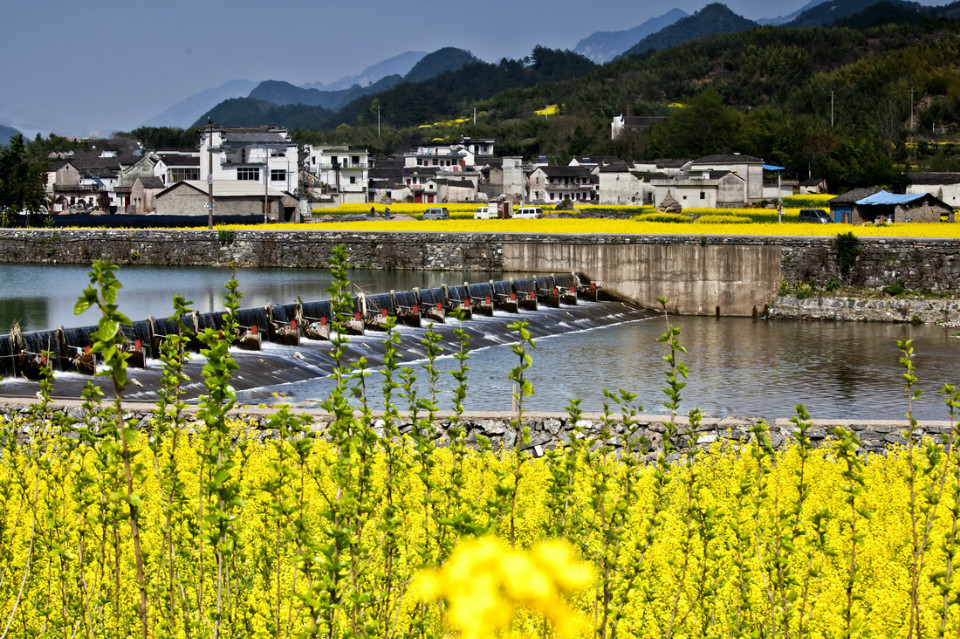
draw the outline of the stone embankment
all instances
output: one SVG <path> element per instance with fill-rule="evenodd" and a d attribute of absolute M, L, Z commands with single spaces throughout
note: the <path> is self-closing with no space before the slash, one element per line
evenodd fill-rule
<path fill-rule="evenodd" d="M 642 438 L 647 461 L 654 459 L 661 449 L 668 416 L 638 415 L 629 430 L 619 419 L 605 424 L 602 414 L 590 413 L 582 415 L 576 423 L 566 414 L 528 413 L 523 421 L 530 431 L 530 443 L 523 447 L 537 458 L 573 437 L 599 437 L 606 427 L 609 436 L 605 441 L 616 449 L 622 449 L 625 442 Z M 862 442 L 862 452 L 881 454 L 892 447 L 905 444 L 904 432 L 908 422 L 879 420 L 821 420 L 813 420 L 808 436 L 815 447 L 830 445 L 832 428 L 839 427 L 854 431 Z M 466 413 L 458 422 L 465 429 L 467 442 L 474 446 L 485 438 L 495 450 L 501 446 L 512 448 L 516 442 L 516 429 L 511 424 L 511 413 Z M 698 430 L 698 446 L 705 449 L 721 442 L 735 446 L 748 443 L 759 419 L 728 418 L 704 418 Z M 233 410 L 232 416 L 247 420 L 256 439 L 268 439 L 276 435 L 267 424 L 273 409 L 260 407 L 245 407 Z M 777 450 L 783 449 L 793 441 L 797 426 L 786 417 L 768 425 L 771 444 Z M 947 421 L 920 421 L 916 430 L 918 436 L 939 440 L 950 435 L 953 426 Z M 126 418 L 143 430 L 150 430 L 152 404 L 128 404 Z M 301 409 L 293 412 L 311 417 L 314 430 L 322 433 L 330 421 L 328 413 L 314 409 Z M 84 415 L 79 402 L 63 401 L 51 405 L 51 409 L 82 421 Z M 0 405 L 0 419 L 10 419 L 30 410 L 28 404 L 6 401 Z M 436 423 L 437 442 L 443 444 L 450 425 L 450 414 L 440 413 Z M 383 417 L 377 417 L 373 428 L 382 436 L 384 428 Z M 199 428 L 199 422 L 192 421 L 189 411 L 184 423 L 187 429 Z M 413 427 L 408 421 L 400 425 L 400 433 L 409 433 Z M 678 417 L 676 421 L 681 431 L 688 423 L 686 417 Z M 673 443 L 682 451 L 684 441 Z M 25 428 L 20 435 L 25 438 L 29 435 Z"/>
<path fill-rule="evenodd" d="M 960 326 L 960 299 L 933 299 L 842 297 L 816 295 L 802 299 L 794 295 L 778 296 L 768 307 L 767 317 L 772 319 L 821 320 L 935 324 L 955 327 Z"/>

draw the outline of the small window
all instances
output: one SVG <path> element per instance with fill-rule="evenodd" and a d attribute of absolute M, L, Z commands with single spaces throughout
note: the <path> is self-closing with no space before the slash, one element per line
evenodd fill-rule
<path fill-rule="evenodd" d="M 286 182 L 286 170 L 281 169 L 279 170 L 271 170 L 270 174 L 270 178 L 272 182 Z"/>
<path fill-rule="evenodd" d="M 259 181 L 259 168 L 242 167 L 237 169 L 237 181 Z"/>
<path fill-rule="evenodd" d="M 356 184 L 356 178 L 355 176 L 351 176 L 350 179 L 350 184 Z"/>
<path fill-rule="evenodd" d="M 700 194 L 700 198 L 701 200 L 705 200 L 706 198 L 705 196 L 705 192 L 701 191 Z"/>

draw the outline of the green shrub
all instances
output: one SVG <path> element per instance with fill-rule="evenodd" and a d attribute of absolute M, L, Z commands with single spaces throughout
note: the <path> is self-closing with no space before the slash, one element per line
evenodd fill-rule
<path fill-rule="evenodd" d="M 845 233 L 838 233 L 833 242 L 833 247 L 835 252 L 839 270 L 842 277 L 846 279 L 849 275 L 852 268 L 863 249 L 860 240 L 851 232 Z"/>
<path fill-rule="evenodd" d="M 631 218 L 635 221 L 644 222 L 673 223 L 689 223 L 693 220 L 687 215 L 671 213 L 654 213 L 650 214 L 645 214 Z"/>
<path fill-rule="evenodd" d="M 889 285 L 882 288 L 882 292 L 888 295 L 895 297 L 899 296 L 907 292 L 905 288 L 899 284 L 897 285 Z"/>
<path fill-rule="evenodd" d="M 835 196 L 828 194 L 805 194 L 801 195 L 795 195 L 784 197 L 782 201 L 783 208 L 823 208 L 827 206 L 827 202 Z"/>
<path fill-rule="evenodd" d="M 715 224 L 729 224 L 750 223 L 753 221 L 746 217 L 737 215 L 703 215 L 696 219 L 696 223 Z"/>

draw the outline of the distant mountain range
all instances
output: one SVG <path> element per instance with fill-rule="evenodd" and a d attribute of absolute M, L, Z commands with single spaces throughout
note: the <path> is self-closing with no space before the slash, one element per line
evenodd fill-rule
<path fill-rule="evenodd" d="M 386 90 L 395 84 L 427 55 L 423 52 L 405 52 L 369 67 L 357 75 L 345 76 L 328 85 L 318 82 L 297 87 L 286 82 L 270 80 L 263 82 L 244 80 L 231 80 L 215 88 L 208 89 L 184 99 L 146 122 L 144 126 L 188 128 L 202 115 L 224 101 L 239 98 L 255 97 L 251 93 L 258 90 L 262 99 L 268 101 L 281 100 L 276 104 L 292 104 L 304 99 L 302 103 L 334 109 L 364 94 Z M 333 95 L 312 97 L 310 91 L 327 92 Z M 396 76 L 396 81 L 377 84 L 391 76 Z M 363 90 L 372 87 L 370 91 Z"/>
<path fill-rule="evenodd" d="M 711 3 L 692 15 L 681 19 L 655 33 L 644 38 L 628 49 L 623 55 L 640 55 L 652 51 L 664 49 L 686 42 L 724 33 L 737 33 L 758 27 L 758 23 L 739 16 L 721 3 Z"/>
<path fill-rule="evenodd" d="M 156 127 L 170 127 L 185 128 L 190 127 L 200 114 L 204 113 L 225 100 L 245 96 L 258 85 L 258 82 L 247 80 L 231 80 L 215 88 L 211 88 L 191 96 L 173 105 L 163 112 L 144 123 L 145 126 Z"/>
<path fill-rule="evenodd" d="M 793 12 L 784 16 L 780 16 L 772 18 L 758 19 L 757 23 L 761 25 L 774 25 L 772 26 L 782 25 L 787 23 L 795 18 L 805 11 L 823 3 L 826 0 L 811 0 L 808 4 Z"/>
<path fill-rule="evenodd" d="M 573 51 L 582 55 L 596 63 L 601 64 L 612 60 L 641 40 L 675 23 L 690 14 L 675 8 L 665 14 L 648 20 L 640 25 L 624 31 L 608 32 L 596 32 L 578 42 Z"/>
<path fill-rule="evenodd" d="M 931 17 L 936 16 L 936 8 L 923 6 L 913 2 L 907 2 L 899 0 L 886 0 L 882 2 L 875 0 L 852 0 L 832 1 L 828 0 L 807 9 L 788 22 L 784 26 L 796 27 L 831 26 L 842 20 L 862 13 L 872 7 L 885 5 L 890 8 L 908 9 L 914 13 L 928 12 Z"/>
<path fill-rule="evenodd" d="M 366 87 L 374 84 L 386 77 L 393 75 L 404 76 L 428 53 L 422 52 L 409 51 L 395 56 L 369 67 L 357 75 L 345 76 L 336 81 L 326 85 L 320 82 L 308 83 L 300 86 L 304 89 L 316 89 L 322 91 L 337 91 L 349 89 L 355 85 Z"/>
<path fill-rule="evenodd" d="M 411 51 L 389 58 L 362 71 L 326 85 L 318 82 L 296 86 L 285 81 L 269 80 L 259 83 L 243 80 L 235 80 L 197 94 L 171 107 L 145 124 L 149 126 L 173 126 L 186 128 L 210 115 L 224 114 L 224 109 L 217 107 L 229 101 L 228 113 L 243 114 L 242 121 L 256 121 L 256 114 L 275 115 L 271 107 L 286 107 L 285 114 L 298 113 L 297 121 L 306 126 L 319 121 L 303 108 L 308 107 L 336 112 L 360 98 L 392 90 L 402 84 L 421 82 L 479 61 L 468 52 L 449 47 L 429 54 Z M 677 8 L 625 31 L 596 32 L 579 41 L 571 51 L 601 65 L 620 56 L 644 55 L 686 42 L 724 33 L 738 33 L 764 25 L 799 27 L 840 25 L 859 29 L 892 22 L 907 23 L 937 17 L 960 18 L 960 0 L 943 7 L 927 7 L 904 0 L 813 0 L 799 10 L 787 15 L 753 21 L 736 14 L 722 3 L 711 3 L 691 15 Z"/>
<path fill-rule="evenodd" d="M 447 47 L 426 55 L 422 55 L 404 75 L 393 74 L 385 76 L 366 86 L 354 84 L 348 88 L 336 90 L 298 87 L 286 82 L 278 81 L 268 81 L 261 83 L 249 93 L 248 98 L 265 102 L 280 106 L 295 105 L 318 106 L 333 112 L 360 97 L 386 91 L 404 82 L 413 83 L 424 81 L 447 71 L 455 70 L 478 60 L 471 53 L 454 48 Z M 379 65 L 381 71 L 398 66 L 394 64 L 386 66 Z M 368 70 L 363 76 L 370 78 L 377 76 Z"/>
<path fill-rule="evenodd" d="M 193 125 L 200 125 L 207 117 L 235 126 L 250 126 L 261 117 L 271 117 L 278 114 L 274 107 L 284 107 L 285 122 L 296 122 L 299 128 L 311 128 L 331 111 L 335 111 L 362 97 L 384 92 L 404 83 L 411 84 L 426 81 L 449 71 L 455 71 L 480 60 L 470 53 L 453 47 L 446 47 L 424 56 L 404 76 L 392 75 L 385 77 L 366 87 L 355 85 L 346 90 L 323 91 L 298 87 L 286 82 L 270 81 L 261 83 L 245 98 L 236 98 L 219 103 L 196 121 Z M 319 108 L 324 112 L 312 112 L 305 107 Z"/>

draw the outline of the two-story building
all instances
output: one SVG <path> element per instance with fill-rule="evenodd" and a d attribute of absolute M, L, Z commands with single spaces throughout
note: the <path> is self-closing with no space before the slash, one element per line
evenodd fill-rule
<path fill-rule="evenodd" d="M 305 165 L 308 172 L 317 177 L 325 194 L 331 196 L 334 202 L 341 204 L 350 203 L 367 203 L 370 165 L 368 150 L 343 145 L 325 146 L 306 145 L 305 150 Z"/>
<path fill-rule="evenodd" d="M 274 189 L 281 192 L 294 193 L 298 186 L 299 155 L 297 144 L 289 139 L 288 130 L 272 126 L 249 128 L 231 128 L 214 125 L 202 132 L 200 147 L 200 180 L 204 182 L 245 182 L 260 183 L 265 189 Z"/>
<path fill-rule="evenodd" d="M 56 212 L 101 210 L 110 213 L 123 212 L 128 203 L 122 191 L 118 193 L 117 189 L 122 170 L 136 162 L 135 156 L 121 157 L 116 151 L 104 150 L 102 151 L 78 151 L 66 159 L 56 159 L 50 162 L 50 170 L 47 177 L 47 195 L 52 204 L 51 211 Z"/>
<path fill-rule="evenodd" d="M 489 201 L 502 197 L 521 199 L 526 195 L 526 179 L 524 173 L 522 156 L 509 156 L 501 158 L 490 158 L 485 161 L 483 166 L 480 170 L 481 179 L 479 188 Z"/>
<path fill-rule="evenodd" d="M 574 202 L 596 202 L 598 198 L 598 190 L 599 180 L 597 172 L 586 167 L 578 166 L 539 166 L 530 173 L 528 180 L 528 200 L 534 202 L 551 203 L 556 204 L 568 199 Z"/>
<path fill-rule="evenodd" d="M 463 136 L 460 143 L 452 144 L 445 144 L 423 145 L 404 155 L 404 166 L 408 168 L 420 167 L 427 168 L 435 168 L 441 171 L 449 172 L 476 171 L 480 160 L 493 156 L 495 141 L 491 139 L 475 140 Z"/>

